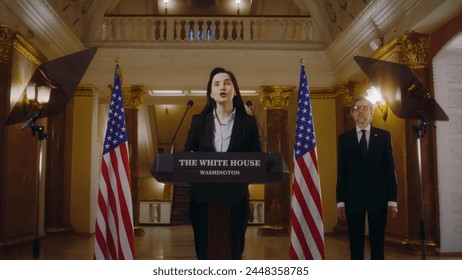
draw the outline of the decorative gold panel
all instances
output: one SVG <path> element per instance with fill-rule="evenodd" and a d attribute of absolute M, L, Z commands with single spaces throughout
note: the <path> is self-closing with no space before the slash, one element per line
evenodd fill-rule
<path fill-rule="evenodd" d="M 290 100 L 293 97 L 295 86 L 261 86 L 257 91 L 258 95 L 259 93 L 260 100 L 265 107 L 264 110 L 274 110 L 279 109 L 284 110 L 288 110 Z"/>
<path fill-rule="evenodd" d="M 377 50 L 371 57 L 377 59 L 385 60 L 389 60 L 397 54 L 399 62 L 405 64 L 412 68 L 420 68 L 428 66 L 428 54 L 430 43 L 429 35 L 412 31 L 404 33 L 401 37 L 396 37 L 391 40 L 386 44 Z"/>
<path fill-rule="evenodd" d="M 5 25 L 0 25 L 0 63 L 10 63 L 9 59 L 11 54 L 12 47 L 37 66 L 48 59 L 42 54 L 23 36 L 19 33 L 15 32 L 10 29 Z"/>
<path fill-rule="evenodd" d="M 124 101 L 124 105 L 126 109 L 135 109 L 137 110 L 139 106 L 142 102 L 144 98 L 145 91 L 144 86 L 140 85 L 132 85 L 130 86 L 123 86 L 122 90 L 123 94 Z"/>
<path fill-rule="evenodd" d="M 11 51 L 13 43 L 13 38 L 14 34 L 4 25 L 0 25 L 0 63 L 9 63 Z"/>
<path fill-rule="evenodd" d="M 356 97 L 361 94 L 360 88 L 360 84 L 359 82 L 349 81 L 343 81 L 345 82 L 338 83 L 334 89 L 337 95 L 342 95 L 343 97 L 343 102 L 345 106 L 351 106 L 355 97 Z"/>
<path fill-rule="evenodd" d="M 95 87 L 90 85 L 79 85 L 76 90 L 75 92 L 75 96 L 86 96 L 90 97 L 94 95 L 93 94 Z"/>

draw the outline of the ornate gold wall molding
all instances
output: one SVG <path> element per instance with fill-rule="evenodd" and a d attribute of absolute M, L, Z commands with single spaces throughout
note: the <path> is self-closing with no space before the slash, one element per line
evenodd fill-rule
<path fill-rule="evenodd" d="M 129 86 L 123 86 L 122 90 L 123 94 L 124 101 L 124 105 L 126 109 L 134 109 L 138 110 L 138 108 L 141 104 L 144 98 L 146 91 L 143 85 L 133 85 Z"/>
<path fill-rule="evenodd" d="M 262 103 L 265 107 L 264 110 L 274 110 L 278 109 L 283 110 L 288 110 L 290 100 L 293 98 L 295 86 L 261 86 L 257 91 L 258 94 Z"/>
<path fill-rule="evenodd" d="M 76 90 L 74 95 L 77 96 L 88 97 L 92 97 L 95 89 L 96 89 L 94 86 L 90 85 L 79 85 Z"/>
<path fill-rule="evenodd" d="M 310 88 L 311 99 L 335 99 L 338 95 L 338 93 L 334 90 L 335 89 L 330 87 L 328 88 Z"/>
<path fill-rule="evenodd" d="M 398 59 L 397 62 L 405 64 L 412 68 L 420 68 L 428 66 L 428 55 L 430 44 L 430 38 L 429 34 L 420 33 L 412 31 L 409 31 L 404 33 L 401 37 L 394 38 L 373 53 L 372 58 L 384 60 L 394 60 L 392 59 L 396 54 Z"/>
<path fill-rule="evenodd" d="M 401 53 L 400 62 L 405 64 L 412 68 L 420 68 L 428 66 L 428 53 L 430 46 L 430 38 L 429 34 L 418 33 L 411 31 L 412 32 L 407 32 L 403 35 L 401 40 L 402 44 L 402 49 Z"/>
<path fill-rule="evenodd" d="M 11 52 L 13 48 L 16 50 L 34 64 L 37 66 L 48 59 L 42 54 L 23 36 L 19 33 L 15 32 L 10 29 L 5 25 L 0 25 L 0 63 L 10 63 Z"/>
<path fill-rule="evenodd" d="M 6 25 L 0 25 L 0 63 L 2 63 L 6 64 L 10 62 L 11 51 L 13 44 L 13 39 L 14 35 L 11 31 Z"/>

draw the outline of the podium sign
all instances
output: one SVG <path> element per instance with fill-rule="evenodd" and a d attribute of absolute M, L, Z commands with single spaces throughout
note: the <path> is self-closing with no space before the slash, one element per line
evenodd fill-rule
<path fill-rule="evenodd" d="M 288 173 L 287 168 L 281 154 L 257 153 L 228 153 L 206 152 L 182 152 L 178 153 L 159 153 L 151 171 L 152 175 L 160 182 L 185 183 L 261 183 L 281 180 L 283 172 Z"/>

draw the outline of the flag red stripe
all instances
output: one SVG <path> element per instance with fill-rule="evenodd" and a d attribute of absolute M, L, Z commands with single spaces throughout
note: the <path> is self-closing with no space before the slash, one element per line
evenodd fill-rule
<path fill-rule="evenodd" d="M 315 183 L 314 183 L 312 179 L 313 184 L 307 184 L 310 188 L 310 192 L 312 193 L 312 197 L 315 202 L 316 206 L 318 209 L 318 211 L 322 219 L 322 200 L 319 192 Z M 311 150 L 309 156 L 313 163 L 313 166 L 316 170 L 314 174 L 310 173 L 311 174 L 310 178 L 316 178 L 319 183 L 319 175 L 317 159 L 315 150 Z"/>
<path fill-rule="evenodd" d="M 108 242 L 111 246 L 110 249 L 111 255 L 113 259 L 123 259 L 124 255 L 119 255 L 119 251 L 118 248 L 120 248 L 119 238 L 120 234 L 119 229 L 119 217 L 117 208 L 118 206 L 115 191 L 120 185 L 120 179 L 117 168 L 113 168 L 117 165 L 117 160 L 115 157 L 115 152 L 110 150 L 109 154 L 111 167 L 111 172 L 113 175 L 106 181 L 115 180 L 115 182 L 110 182 L 108 185 L 112 186 L 112 188 L 108 188 L 108 198 L 110 210 L 112 214 L 110 218 L 113 218 L 114 226 L 113 231 L 114 229 L 114 235 L 108 233 Z"/>
<path fill-rule="evenodd" d="M 122 225 L 124 228 L 124 232 L 128 240 L 135 238 L 133 236 L 132 221 L 130 213 L 127 204 L 132 205 L 126 199 L 123 186 L 120 182 L 120 176 L 117 176 L 118 180 L 117 188 L 118 192 L 118 195 L 120 203 L 120 216 L 122 219 Z M 121 144 L 119 147 L 120 155 L 121 153 L 122 166 L 124 166 L 123 170 L 128 170 L 129 166 L 128 157 L 128 152 L 125 145 Z M 119 239 L 119 245 L 120 254 L 124 255 L 122 241 L 123 240 Z M 131 252 L 134 252 L 133 248 L 134 244 L 131 242 L 129 242 L 131 248 Z M 129 174 L 125 171 L 126 179 L 130 180 Z"/>
<path fill-rule="evenodd" d="M 324 255 L 323 244 L 323 239 L 320 233 L 316 223 L 308 207 L 307 202 L 304 198 L 298 181 L 295 189 L 294 187 L 294 194 L 300 206 L 305 221 L 306 221 L 317 247 L 321 254 Z M 297 163 L 305 180 L 305 183 L 311 195 L 311 199 L 314 201 L 318 211 L 318 214 L 322 217 L 320 210 L 321 201 L 320 200 L 319 194 L 313 181 L 313 177 L 316 176 L 317 178 L 317 173 L 312 176 L 305 162 L 301 156 L 297 161 Z"/>
<path fill-rule="evenodd" d="M 316 170 L 314 174 L 311 173 L 308 168 L 305 161 L 298 166 L 303 165 L 303 172 L 305 175 L 307 171 L 310 174 L 309 179 L 310 179 L 307 185 L 311 195 L 311 198 L 314 202 L 317 208 L 317 213 L 322 220 L 322 203 L 321 199 L 320 194 L 313 179 L 315 178 L 317 182 L 319 182 L 318 167 L 317 169 L 316 155 L 315 150 L 311 150 L 308 156 L 313 162 L 312 168 L 314 166 Z M 316 245 L 324 259 L 324 242 L 323 237 L 320 232 L 316 222 L 311 214 L 310 215 L 306 215 L 309 219 L 308 224 L 313 235 Z M 309 211 L 305 200 L 303 200 L 304 207 L 306 207 L 306 210 Z"/>
<path fill-rule="evenodd" d="M 132 240 L 133 242 L 128 242 L 129 244 L 131 257 L 133 258 L 134 247 L 134 238 L 132 226 L 132 222 L 130 212 L 128 205 L 131 205 L 125 197 L 124 188 L 120 179 L 121 175 L 118 168 L 112 168 L 109 172 L 106 160 L 107 158 L 111 167 L 119 165 L 115 150 L 108 153 L 109 158 L 103 157 L 102 166 L 102 179 L 106 186 L 116 185 L 117 198 L 113 188 L 107 188 L 107 204 L 102 195 L 99 195 L 98 202 L 101 213 L 106 224 L 106 240 L 98 234 L 97 238 L 97 242 L 106 258 L 108 253 L 110 259 L 124 259 L 127 257 L 122 249 L 123 245 L 121 239 L 116 237 L 123 235 L 123 236 L 127 236 L 128 241 Z M 123 169 L 127 170 L 129 165 L 128 156 L 126 145 L 120 145 L 121 151 L 121 158 L 122 162 L 120 166 L 124 166 Z M 123 225 L 124 232 L 120 231 L 120 225 Z M 113 173 L 115 176 L 109 176 L 109 173 Z M 107 212 L 107 206 L 109 207 L 109 215 Z M 110 182 L 112 178 L 114 182 Z M 119 204 L 115 202 L 119 200 Z"/>
<path fill-rule="evenodd" d="M 122 204 L 123 209 L 123 214 L 122 216 L 124 221 L 125 231 L 129 242 L 130 248 L 131 253 L 133 254 L 135 250 L 134 249 L 134 237 L 133 226 L 132 213 L 131 215 L 132 210 L 128 206 L 132 207 L 131 196 L 129 197 L 126 196 L 123 188 L 120 188 L 119 192 L 124 199 L 125 203 Z M 128 192 L 128 196 L 131 192 L 131 185 L 130 181 L 131 179 L 130 175 L 129 158 L 128 154 L 127 143 L 123 143 L 125 144 L 119 146 L 123 163 L 125 174 L 129 184 L 128 183 L 129 188 L 124 190 Z M 129 200 L 131 201 L 126 201 Z"/>
<path fill-rule="evenodd" d="M 301 247 L 304 257 L 303 255 L 302 259 L 313 259 L 313 257 L 309 248 L 307 241 L 304 236 L 303 234 L 303 230 L 301 227 L 299 219 L 300 218 L 304 220 L 304 217 L 306 217 L 305 213 L 303 215 L 303 217 L 299 217 L 298 218 L 292 207 L 291 211 L 291 215 L 292 227 L 294 232 Z M 297 199 L 297 203 L 301 206 L 300 202 L 304 199 L 300 199 L 300 187 L 297 181 L 294 181 L 293 188 L 293 194 L 296 198 Z M 300 259 L 301 256 L 297 256 L 297 254 L 295 254 L 296 259 Z M 304 210 L 302 208 L 302 212 L 305 212 Z"/>
<path fill-rule="evenodd" d="M 322 203 L 321 198 L 315 183 L 312 178 L 316 178 L 318 182 L 319 181 L 318 174 L 318 169 L 316 157 L 315 150 L 311 150 L 308 156 L 306 154 L 303 158 L 307 157 L 309 156 L 310 158 L 306 160 L 310 160 L 314 161 L 312 166 L 316 169 L 315 173 L 311 173 L 306 164 L 305 161 L 300 158 L 299 158 L 298 162 L 304 176 L 305 181 L 308 177 L 307 186 L 310 192 L 312 200 L 314 201 L 318 211 L 321 215 L 322 218 Z"/>
<path fill-rule="evenodd" d="M 114 216 L 116 236 L 120 237 L 120 218 L 119 211 L 118 207 L 120 207 L 122 203 L 122 197 L 120 197 L 118 191 L 121 187 L 120 177 L 118 167 L 117 169 L 118 163 L 116 152 L 113 150 L 109 152 L 110 157 L 112 166 L 112 172 L 114 173 L 114 177 L 113 177 L 116 181 L 113 190 L 112 188 L 109 196 L 110 200 L 110 205 Z M 113 241 L 117 243 L 116 249 L 117 248 L 116 252 L 117 256 L 116 259 L 124 259 L 123 252 L 120 251 L 121 247 L 120 238 L 117 239 Z M 120 203 L 116 203 L 116 199 L 118 202 Z M 117 194 L 117 199 L 116 197 Z"/>

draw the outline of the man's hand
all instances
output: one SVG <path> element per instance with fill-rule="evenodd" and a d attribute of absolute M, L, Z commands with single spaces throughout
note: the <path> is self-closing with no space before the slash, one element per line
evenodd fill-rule
<path fill-rule="evenodd" d="M 398 208 L 394 206 L 388 206 L 388 213 L 389 217 L 394 218 L 397 216 L 398 212 Z"/>
<path fill-rule="evenodd" d="M 345 207 L 338 207 L 337 210 L 338 217 L 342 220 L 346 221 L 344 220 L 346 220 L 346 216 Z"/>

